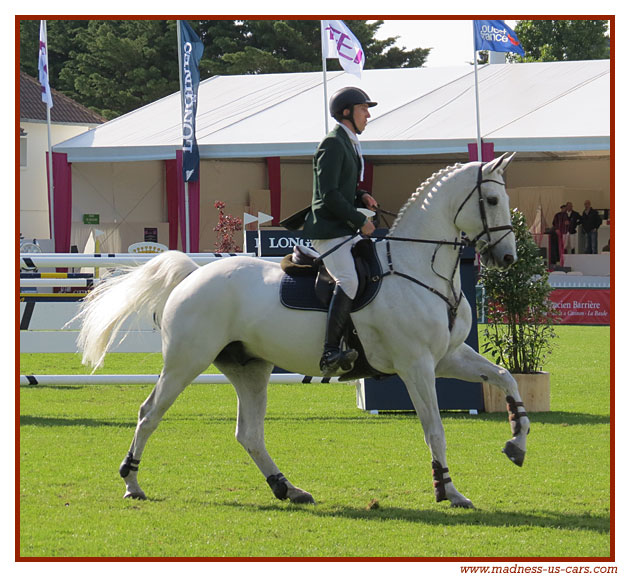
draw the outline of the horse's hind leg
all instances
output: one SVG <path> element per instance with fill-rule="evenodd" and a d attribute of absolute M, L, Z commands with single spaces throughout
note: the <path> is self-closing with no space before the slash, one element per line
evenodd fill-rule
<path fill-rule="evenodd" d="M 508 413 L 513 436 L 505 445 L 503 451 L 513 463 L 519 466 L 523 464 L 526 452 L 527 434 L 529 433 L 530 423 L 515 380 L 508 371 L 492 363 L 476 352 L 466 344 L 462 344 L 456 349 L 444 357 L 436 367 L 437 376 L 455 378 L 473 382 L 484 381 L 499 388 L 505 393 Z"/>
<path fill-rule="evenodd" d="M 139 409 L 138 422 L 129 452 L 121 464 L 119 472 L 126 485 L 125 498 L 146 499 L 145 494 L 139 486 L 137 478 L 140 460 L 146 444 L 150 436 L 155 430 L 166 412 L 186 386 L 205 369 L 207 365 L 191 366 L 186 367 L 179 362 L 175 368 L 170 366 L 166 362 L 155 387 Z"/>
<path fill-rule="evenodd" d="M 264 420 L 266 412 L 267 398 L 267 389 L 269 378 L 273 369 L 273 365 L 263 360 L 250 360 L 245 364 L 215 362 L 216 366 L 228 377 L 236 390 L 238 398 L 238 411 L 236 433 L 236 438 L 249 454 L 265 477 L 275 496 L 281 500 L 288 499 L 294 503 L 314 503 L 313 497 L 307 492 L 294 486 L 285 478 L 267 452 L 264 439 Z"/>

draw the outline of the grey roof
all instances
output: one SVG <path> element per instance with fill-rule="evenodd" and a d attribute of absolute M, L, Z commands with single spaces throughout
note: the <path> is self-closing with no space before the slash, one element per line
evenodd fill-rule
<path fill-rule="evenodd" d="M 105 119 L 72 99 L 51 88 L 53 103 L 51 110 L 51 122 L 56 123 L 87 124 L 93 125 L 105 123 Z M 47 121 L 46 105 L 41 98 L 41 86 L 38 80 L 21 71 L 20 72 L 20 121 Z"/>
<path fill-rule="evenodd" d="M 608 151 L 610 147 L 610 60 L 509 64 L 490 64 L 479 68 L 479 85 L 482 138 L 495 143 L 496 151 Z M 197 139 L 201 158 L 240 158 L 274 156 L 311 156 L 324 133 L 323 74 L 318 73 L 216 76 L 202 82 L 199 87 L 197 121 Z M 476 141 L 475 95 L 473 66 L 380 70 L 364 70 L 361 79 L 343 72 L 328 73 L 327 87 L 329 96 L 343 86 L 355 85 L 365 90 L 379 105 L 370 109 L 372 117 L 361 139 L 364 155 L 387 156 L 466 153 L 468 143 Z M 56 151 L 68 153 L 70 162 L 90 162 L 161 159 L 173 158 L 181 143 L 181 104 L 178 92 L 55 146 Z"/>

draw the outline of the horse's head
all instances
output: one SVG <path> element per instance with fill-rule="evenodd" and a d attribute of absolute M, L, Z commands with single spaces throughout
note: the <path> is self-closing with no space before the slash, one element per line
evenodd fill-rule
<path fill-rule="evenodd" d="M 515 238 L 512 230 L 508 195 L 506 191 L 503 174 L 515 154 L 506 154 L 485 164 L 470 163 L 469 170 L 472 182 L 470 191 L 458 208 L 455 220 L 457 227 L 466 233 L 480 255 L 483 264 L 488 266 L 507 267 L 517 260 Z"/>

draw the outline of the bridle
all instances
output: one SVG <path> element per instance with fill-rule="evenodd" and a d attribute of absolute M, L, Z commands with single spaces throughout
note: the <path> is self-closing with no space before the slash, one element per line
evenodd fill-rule
<path fill-rule="evenodd" d="M 485 183 L 494 183 L 505 187 L 505 183 L 494 179 L 484 179 L 482 174 L 483 164 L 479 164 L 476 186 L 471 190 L 458 209 L 454 218 L 454 225 L 463 208 L 473 195 L 478 191 L 478 203 L 483 230 L 474 238 L 468 240 L 469 245 L 475 247 L 481 255 L 493 248 L 505 238 L 509 234 L 513 232 L 513 228 L 512 224 L 495 227 L 489 227 L 488 225 L 485 201 L 482 194 L 481 185 Z M 490 233 L 503 230 L 508 231 L 493 243 L 491 239 Z M 476 246 L 485 235 L 488 241 L 480 247 Z"/>
<path fill-rule="evenodd" d="M 504 186 L 504 182 L 492 179 L 483 179 L 483 164 L 479 164 L 476 185 L 463 200 L 456 213 L 453 221 L 455 225 L 458 217 L 464 207 L 477 191 L 478 195 L 478 203 L 483 230 L 472 239 L 464 238 L 452 241 L 420 239 L 387 235 L 383 237 L 373 237 L 377 242 L 386 240 L 386 249 L 388 269 L 381 277 L 392 275 L 401 277 L 413 282 L 428 290 L 446 302 L 448 307 L 449 323 L 449 331 L 453 326 L 459 305 L 463 297 L 463 290 L 456 294 L 455 285 L 455 276 L 458 270 L 463 248 L 469 246 L 475 248 L 481 256 L 493 248 L 508 235 L 513 232 L 512 224 L 489 228 L 485 204 L 481 189 L 482 184 L 490 182 Z M 451 293 L 450 297 L 442 293 L 433 287 L 411 276 L 394 269 L 391 251 L 390 241 L 410 242 L 436 244 L 431 261 L 431 270 L 439 277 L 447 282 Z M 445 245 L 460 249 L 450 278 L 443 275 L 434 268 L 434 264 L 438 249 Z M 392 216 L 398 216 L 377 206 L 376 210 L 378 219 L 384 214 Z M 492 243 L 491 232 L 506 231 L 504 235 Z M 386 223 L 389 229 L 389 223 L 384 219 Z M 481 240 L 486 236 L 488 240 Z"/>

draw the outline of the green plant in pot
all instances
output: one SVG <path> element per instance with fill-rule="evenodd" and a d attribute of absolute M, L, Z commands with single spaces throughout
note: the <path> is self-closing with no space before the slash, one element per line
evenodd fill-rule
<path fill-rule="evenodd" d="M 552 288 L 548 282 L 548 272 L 534 240 L 528 229 L 524 215 L 517 209 L 512 209 L 512 220 L 517 248 L 517 261 L 507 269 L 482 268 L 479 281 L 484 285 L 487 308 L 487 324 L 483 334 L 482 352 L 490 356 L 495 363 L 507 369 L 516 379 L 526 407 L 530 410 L 549 410 L 549 374 L 542 371 L 545 360 L 552 350 L 555 333 L 553 323 L 557 313 L 549 297 Z M 492 392 L 484 386 L 484 398 L 486 402 L 486 410 L 504 410 L 504 400 L 498 401 L 491 398 Z M 500 401 L 500 409 L 495 405 Z"/>

